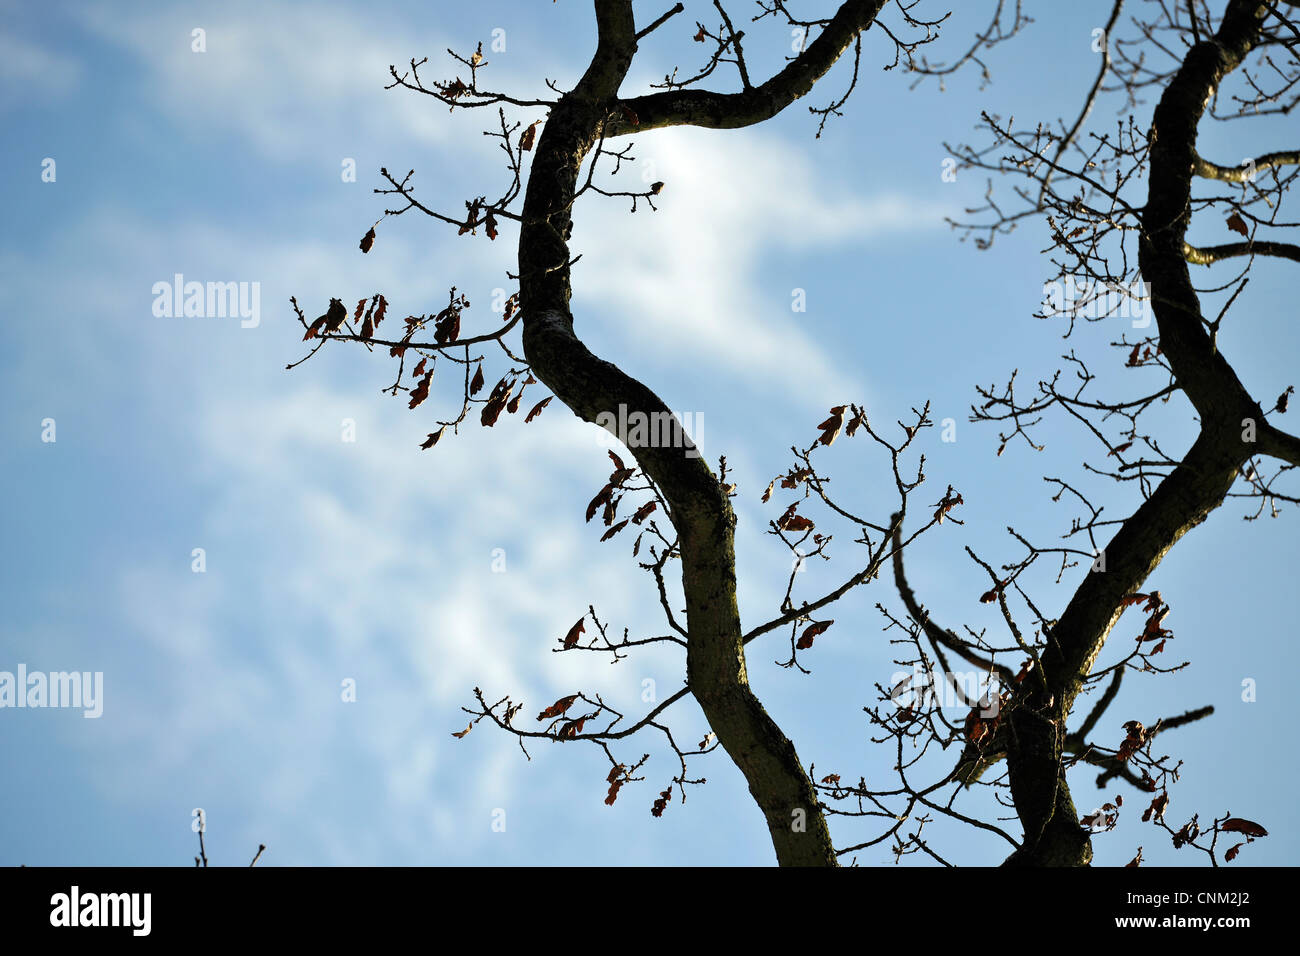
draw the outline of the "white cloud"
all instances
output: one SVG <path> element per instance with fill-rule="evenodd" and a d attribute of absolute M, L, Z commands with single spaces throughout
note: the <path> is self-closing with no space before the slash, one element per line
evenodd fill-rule
<path fill-rule="evenodd" d="M 466 804 L 502 799 L 525 764 L 510 738 L 484 724 L 464 743 L 448 736 L 468 719 L 457 708 L 472 701 L 471 688 L 528 701 L 529 714 L 573 687 L 594 688 L 628 701 L 644 669 L 612 673 L 605 657 L 549 654 L 550 647 L 590 601 L 617 620 L 632 612 L 628 587 L 641 586 L 630 561 L 591 562 L 589 529 L 555 507 L 554 491 L 584 477 L 598 484 L 601 454 L 586 426 L 553 422 L 549 428 L 508 419 L 490 432 L 475 428 L 426 454 L 415 448 L 404 407 L 366 421 L 356 444 L 339 442 L 335 424 L 368 400 L 347 390 L 301 385 L 281 396 L 208 397 L 199 443 L 206 451 L 202 471 L 223 476 L 216 497 L 205 503 L 207 534 L 215 536 L 207 575 L 218 594 L 192 586 L 188 568 L 133 567 L 123 573 L 122 611 L 129 630 L 144 636 L 159 664 L 128 695 L 118 694 L 133 759 L 114 786 L 152 778 L 238 741 L 246 766 L 265 768 L 240 784 L 256 804 L 288 811 L 327 789 L 341 753 L 369 751 L 383 776 L 391 812 L 408 814 L 459 789 Z M 262 543 L 257 565 L 238 570 L 239 587 L 223 586 L 219 555 L 255 529 L 274 530 L 277 540 Z M 337 697 L 340 676 L 357 677 L 361 702 L 352 712 Z M 492 576 L 484 541 L 505 544 L 510 571 Z M 254 633 L 234 633 L 228 628 L 233 606 L 246 609 Z M 158 674 L 168 674 L 168 693 L 148 682 Z M 460 543 L 473 543 L 476 560 L 464 560 Z M 521 462 L 527 462 L 529 481 L 519 481 Z M 526 540 L 547 543 L 532 555 Z"/>
<path fill-rule="evenodd" d="M 301 355 L 301 335 L 264 290 L 262 327 L 252 330 L 150 316 L 149 272 L 182 249 L 188 271 L 224 278 L 264 274 L 297 291 L 348 280 L 356 254 L 314 242 L 233 236 L 214 226 L 152 227 L 128 210 L 103 208 L 57 237 L 38 262 L 15 254 L 5 261 L 19 295 L 37 301 L 48 287 L 50 263 L 86 262 L 60 283 L 63 309 L 83 317 L 80 351 L 64 367 L 69 415 L 83 434 L 111 435 L 127 406 L 149 401 L 149 439 L 105 440 L 134 482 L 143 482 L 160 445 L 170 471 L 164 499 L 183 499 L 184 527 L 149 530 L 111 567 L 87 569 L 115 581 L 102 630 L 122 636 L 107 676 L 108 712 L 86 756 L 99 787 L 128 804 L 171 790 L 218 792 L 279 833 L 301 826 L 304 840 L 336 862 L 392 860 L 404 842 L 446 840 L 457 854 L 473 851 L 463 823 L 469 810 L 519 802 L 541 780 L 509 737 L 483 724 L 465 741 L 452 740 L 475 688 L 525 701 L 529 720 L 547 703 L 578 688 L 596 690 L 635 715 L 641 678 L 655 675 L 666 688 L 683 673 L 648 654 L 616 669 L 601 655 L 550 653 L 558 639 L 592 602 L 617 631 L 658 618 L 652 582 L 629 559 L 630 537 L 597 546 L 600 528 L 581 523 L 582 508 L 609 473 L 603 435 L 554 402 L 535 423 L 507 414 L 494 430 L 472 425 L 428 452 L 417 448 L 450 374 L 418 413 L 379 391 L 391 364 L 356 349 L 332 359 L 329 352 L 291 374 L 283 363 Z M 338 791 L 340 767 L 363 762 L 384 822 L 361 821 L 324 808 Z M 367 270 L 421 275 L 409 286 L 440 287 L 417 264 L 418 249 L 395 234 Z M 23 333 L 20 376 L 37 377 L 47 354 L 36 329 Z M 600 783 L 551 775 L 544 787 L 599 802 Z M 352 709 L 338 700 L 341 678 L 356 677 L 360 702 Z M 191 547 L 207 548 L 208 573 L 190 573 Z M 491 547 L 506 548 L 507 574 L 491 574 Z M 329 830 L 345 824 L 374 831 L 342 842 Z M 344 417 L 357 421 L 357 442 L 339 440 Z M 288 822 L 305 805 L 323 809 Z"/>
<path fill-rule="evenodd" d="M 431 99 L 408 91 L 383 91 L 391 79 L 387 67 L 431 51 L 442 53 L 449 44 L 444 39 L 393 24 L 377 29 L 375 19 L 320 4 L 286 4 L 251 8 L 210 10 L 199 16 L 190 11 L 101 9 L 88 18 L 87 26 L 133 53 L 146 72 L 142 91 L 184 128 L 238 132 L 263 154 L 281 160 L 308 159 L 334 153 L 341 142 L 363 150 L 372 142 L 390 143 L 404 135 L 423 143 L 440 141 L 446 133 L 446 109 L 431 109 Z M 205 30 L 206 53 L 191 50 L 193 29 Z M 431 78 L 442 74 L 431 66 Z"/>
<path fill-rule="evenodd" d="M 579 307 L 615 317 L 619 329 L 639 350 L 695 364 L 712 374 L 719 369 L 813 407 L 864 391 L 831 343 L 819 342 L 805 327 L 805 314 L 792 311 L 792 289 L 765 298 L 757 293 L 765 263 L 774 256 L 891 238 L 941 225 L 944 208 L 891 193 L 862 197 L 842 184 L 822 183 L 813 161 L 802 150 L 749 130 L 742 134 L 688 129 L 656 130 L 635 144 L 636 175 L 619 177 L 611 188 L 599 169 L 596 182 L 605 189 L 644 190 L 653 180 L 666 182 L 654 213 L 644 208 L 630 216 L 625 201 L 596 197 L 583 202 L 575 215 L 574 251 L 584 256 L 575 267 L 574 288 Z M 817 309 L 850 309 L 858 306 L 816 300 L 816 289 L 807 290 Z"/>

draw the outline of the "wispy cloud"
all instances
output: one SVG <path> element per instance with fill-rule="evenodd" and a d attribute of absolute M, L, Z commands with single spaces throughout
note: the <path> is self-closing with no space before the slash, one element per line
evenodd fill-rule
<path fill-rule="evenodd" d="M 131 53 L 142 68 L 141 93 L 181 127 L 194 131 L 236 133 L 266 157 L 288 161 L 314 157 L 350 142 L 355 150 L 375 141 L 390 143 L 403 136 L 425 144 L 443 139 L 446 125 L 425 97 L 403 91 L 384 94 L 381 87 L 391 81 L 387 67 L 413 55 L 443 51 L 449 44 L 432 33 L 376 23 L 374 18 L 322 4 L 279 4 L 203 11 L 100 8 L 87 19 L 87 27 Z M 194 30 L 202 30 L 205 52 L 194 52 Z"/>
<path fill-rule="evenodd" d="M 863 196 L 844 184 L 823 181 L 810 157 L 798 148 L 749 131 L 741 135 L 672 128 L 649 134 L 636 144 L 634 174 L 619 176 L 620 190 L 644 190 L 653 181 L 666 182 L 655 213 L 645 208 L 630 216 L 626 202 L 598 197 L 585 202 L 576 217 L 574 248 L 584 256 L 575 268 L 575 297 L 579 307 L 609 318 L 623 337 L 653 356 L 697 362 L 712 375 L 719 371 L 801 403 L 818 405 L 863 391 L 830 343 L 818 342 L 792 307 L 798 282 L 774 295 L 765 285 L 764 268 L 783 255 L 805 256 L 848 243 L 866 244 L 941 226 L 944 208 L 894 193 Z M 598 170 L 596 182 L 605 187 L 607 175 Z M 800 272 L 814 278 L 813 268 Z"/>
<path fill-rule="evenodd" d="M 491 431 L 476 424 L 427 452 L 417 448 L 441 394 L 437 381 L 429 405 L 414 413 L 378 389 L 392 369 L 356 350 L 334 362 L 331 351 L 291 374 L 282 367 L 303 345 L 282 307 L 251 331 L 215 320 L 155 318 L 149 312 L 149 277 L 182 248 L 187 272 L 224 278 L 265 275 L 304 294 L 347 279 L 356 253 L 286 236 L 243 237 L 209 224 L 157 227 L 129 210 L 101 208 L 56 236 L 40 255 L 8 253 L 4 267 L 15 279 L 14 293 L 37 302 L 64 261 L 88 263 L 60 285 L 63 308 L 88 317 L 63 361 L 61 441 L 97 441 L 125 470 L 127 490 L 166 468 L 170 493 L 187 499 L 183 526 L 150 528 L 109 567 L 88 563 L 83 573 L 109 590 L 96 634 L 70 631 L 65 651 L 83 659 L 113 634 L 107 678 L 109 714 L 84 746 L 86 765 L 101 792 L 131 805 L 146 779 L 161 789 L 219 793 L 282 837 L 291 829 L 328 862 L 467 859 L 478 832 L 491 839 L 484 808 L 522 806 L 524 787 L 599 802 L 600 783 L 528 766 L 512 739 L 484 725 L 463 742 L 449 735 L 465 725 L 473 688 L 527 702 L 527 715 L 580 686 L 635 714 L 646 675 L 667 687 L 682 671 L 643 656 L 634 667 L 611 668 L 603 656 L 549 652 L 591 602 L 618 628 L 654 619 L 655 593 L 627 557 L 628 541 L 597 545 L 598 532 L 578 517 L 609 469 L 603 434 L 554 404 L 533 424 L 508 415 Z M 341 765 L 363 774 L 370 813 L 361 822 L 341 807 L 301 816 L 297 809 L 336 807 Z M 391 279 L 420 272 L 412 244 L 393 234 L 380 258 L 363 264 Z M 14 375 L 37 383 L 50 349 L 34 328 L 12 330 L 21 343 Z M 115 424 L 139 398 L 140 368 L 151 368 L 149 427 L 123 436 Z M 207 549 L 206 573 L 189 570 L 193 547 Z M 358 681 L 356 705 L 339 700 L 344 678 Z M 357 441 L 342 441 L 344 418 L 357 424 Z M 337 838 L 344 826 L 367 830 L 351 841 Z M 491 569 L 497 546 L 507 563 L 504 574 Z M 465 827 L 468 816 L 483 817 L 481 830 Z M 427 277 L 405 287 L 435 289 Z"/>
<path fill-rule="evenodd" d="M 79 85 L 82 74 L 81 64 L 74 58 L 46 47 L 31 39 L 6 31 L 0 33 L 0 108 L 8 108 L 19 103 L 41 102 L 53 97 L 66 96 Z"/>

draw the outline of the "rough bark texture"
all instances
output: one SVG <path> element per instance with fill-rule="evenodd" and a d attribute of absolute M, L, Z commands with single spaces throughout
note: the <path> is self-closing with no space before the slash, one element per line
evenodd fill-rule
<path fill-rule="evenodd" d="M 1184 238 L 1191 216 L 1189 200 L 1196 162 L 1197 126 L 1221 79 L 1238 66 L 1258 41 L 1266 8 L 1255 0 L 1231 0 L 1218 33 L 1193 46 L 1162 96 L 1153 116 L 1148 197 L 1139 249 L 1140 272 L 1150 287 L 1162 351 L 1168 358 L 1179 384 L 1201 416 L 1201 432 L 1186 456 L 1117 532 L 1104 551 L 1104 569 L 1088 574 L 1052 631 L 1042 659 L 1046 686 L 1029 696 L 1010 717 L 1008 765 L 1012 795 L 1025 832 L 1023 848 L 1006 861 L 1012 865 L 1086 865 L 1093 857 L 1090 842 L 1072 803 L 1058 759 L 1067 716 L 1108 635 L 1121 615 L 1123 596 L 1136 592 L 1174 544 L 1223 502 L 1245 460 L 1262 448 L 1243 441 L 1243 421 L 1250 418 L 1263 433 L 1264 415 L 1206 331 L 1184 253 Z M 1268 440 L 1281 446 L 1285 439 L 1268 429 Z"/>

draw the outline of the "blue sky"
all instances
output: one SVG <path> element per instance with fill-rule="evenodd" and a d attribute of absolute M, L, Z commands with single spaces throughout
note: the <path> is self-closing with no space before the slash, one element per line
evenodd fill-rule
<path fill-rule="evenodd" d="M 592 746 L 540 745 L 527 762 L 513 739 L 482 725 L 458 741 L 475 685 L 536 710 L 581 687 L 638 713 L 644 680 L 671 694 L 685 673 L 680 655 L 649 652 L 619 664 L 550 649 L 591 602 L 614 628 L 660 633 L 656 594 L 620 539 L 602 545 L 581 512 L 608 476 L 607 441 L 555 403 L 527 427 L 516 415 L 422 451 L 417 446 L 458 397 L 446 381 L 416 413 L 382 391 L 394 374 L 386 356 L 339 345 L 286 372 L 304 352 L 288 296 L 316 316 L 328 301 L 384 292 L 395 316 L 440 309 L 452 284 L 473 302 L 465 321 L 491 328 L 493 290 L 508 286 L 515 231 L 492 243 L 411 215 L 384 221 L 368 256 L 356 242 L 383 210 L 378 169 L 415 169 L 420 198 L 449 212 L 503 182 L 488 111 L 454 112 L 412 92 L 385 91 L 388 65 L 428 55 L 436 77 L 446 54 L 506 32 L 488 74 L 499 88 L 544 96 L 544 76 L 565 87 L 583 70 L 593 39 L 590 3 L 377 3 L 0 4 L 0 179 L 11 226 L 0 239 L 0 457 L 0 669 L 103 671 L 104 716 L 90 721 L 74 710 L 0 710 L 0 864 L 185 864 L 196 852 L 190 812 L 204 807 L 213 862 L 244 863 L 265 842 L 264 864 L 769 864 L 773 853 L 741 776 L 719 751 L 692 767 L 710 781 L 655 820 L 648 808 L 675 768 L 657 739 L 636 741 L 625 755 L 652 754 L 647 777 L 605 807 L 605 758 Z M 981 108 L 1025 119 L 1072 117 L 1098 66 L 1090 38 L 1111 4 L 1035 4 L 1026 34 L 988 55 L 994 81 L 982 91 L 974 73 L 912 90 L 878 34 L 869 35 L 860 89 L 819 141 L 802 105 L 750 131 L 664 130 L 636 138 L 631 176 L 665 181 L 658 212 L 629 215 L 622 201 L 584 197 L 575 214 L 574 314 L 585 341 L 704 422 L 702 447 L 735 469 L 742 618 L 750 627 L 776 612 L 790 557 L 763 529 L 787 502 L 757 500 L 833 404 L 856 400 L 884 427 L 930 400 L 934 420 L 955 419 L 956 442 L 926 431 L 927 504 L 954 484 L 966 505 L 908 555 L 911 582 L 938 621 L 1000 633 L 996 610 L 977 602 L 988 581 L 962 547 L 998 564 L 1020 556 L 1007 525 L 1049 542 L 1070 524 L 1042 475 L 1076 476 L 1105 454 L 1065 420 L 1048 420 L 1041 454 L 966 421 L 976 384 L 1047 378 L 1073 346 L 1134 392 L 1112 349 L 1128 320 L 1089 327 L 1065 343 L 1059 326 L 1033 318 L 1049 274 L 1046 225 L 1032 222 L 980 253 L 942 222 L 982 199 L 983 176 L 940 177 L 946 142 L 970 141 Z M 1187 761 L 1168 818 L 1238 813 L 1270 828 L 1237 864 L 1286 864 L 1298 846 L 1288 819 L 1297 785 L 1288 676 L 1295 672 L 1295 514 L 1248 524 L 1231 502 L 1177 546 L 1151 580 L 1171 605 L 1172 649 L 1193 664 L 1175 677 L 1130 677 L 1098 734 L 1115 747 L 1123 724 L 1214 704 L 1213 718 L 1160 738 L 1157 749 Z M 853 593 L 807 658 L 811 678 L 775 666 L 784 637 L 751 644 L 748 670 L 760 697 L 818 771 L 887 784 L 891 756 L 872 746 L 861 709 L 898 669 L 874 603 L 899 604 L 886 580 Z M 1263 266 L 1219 340 L 1249 389 L 1267 404 L 1292 381 L 1300 343 L 1285 273 Z M 260 319 L 156 317 L 152 287 L 174 277 L 260 283 Z M 894 506 L 881 460 L 863 443 L 839 442 L 823 457 L 843 498 L 882 522 Z M 699 54 L 690 37 L 711 6 L 696 2 L 643 46 L 627 95 Z M 1094 839 L 1098 862 L 1194 863 L 1129 808 L 1116 830 Z M 1204 151 L 1222 162 L 1291 145 L 1280 124 L 1207 130 Z M 957 863 L 997 863 L 1004 844 L 937 822 L 933 842 Z M 851 574 L 854 549 L 841 527 L 834 562 L 803 576 L 808 596 Z M 1036 600 L 1060 612 L 1080 569 L 1037 577 Z M 1180 449 L 1192 433 L 1181 397 L 1164 415 L 1163 446 Z M 671 712 L 681 740 L 697 742 L 708 728 L 690 701 Z M 755 23 L 746 46 L 778 58 L 789 36 Z M 978 23 L 965 3 L 940 42 L 955 51 Z M 1134 489 L 1091 484 L 1113 514 L 1132 509 Z M 1084 769 L 1071 778 L 1080 805 L 1107 799 Z M 1110 655 L 1141 622 L 1122 619 Z M 357 702 L 339 700 L 344 679 L 356 680 Z M 206 572 L 192 572 L 192 549 L 205 549 Z M 206 31 L 206 53 L 191 51 L 193 29 Z M 1257 701 L 1241 701 L 1244 679 L 1257 681 Z M 807 311 L 791 311 L 792 290 L 805 290 Z M 663 11 L 637 0 L 642 23 Z M 858 862 L 891 863 L 883 847 Z M 842 826 L 838 844 L 867 835 Z"/>

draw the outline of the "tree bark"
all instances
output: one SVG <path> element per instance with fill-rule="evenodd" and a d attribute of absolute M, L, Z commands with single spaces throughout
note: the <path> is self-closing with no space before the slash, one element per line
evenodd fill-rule
<path fill-rule="evenodd" d="M 1109 634 L 1122 613 L 1124 596 L 1138 591 L 1172 546 L 1223 502 L 1245 460 L 1262 449 L 1242 439 L 1245 419 L 1266 430 L 1263 413 L 1206 332 L 1184 251 L 1184 237 L 1191 217 L 1190 194 L 1197 157 L 1195 146 L 1199 121 L 1222 78 L 1237 67 L 1258 41 L 1266 7 L 1255 0 L 1231 0 L 1218 33 L 1192 47 L 1160 99 L 1152 121 L 1148 199 L 1143 214 L 1138 260 L 1144 280 L 1149 284 L 1162 353 L 1167 356 L 1178 383 L 1201 417 L 1201 432 L 1185 457 L 1123 525 L 1103 550 L 1104 568 L 1088 573 L 1050 634 L 1042 658 L 1046 687 L 1032 694 L 1011 716 L 1007 763 L 1013 798 L 1025 832 L 1024 846 L 1006 864 L 1087 865 L 1092 848 L 1070 799 L 1058 755 L 1067 717 Z M 1283 447 L 1285 437 L 1268 428 L 1266 440 Z"/>
<path fill-rule="evenodd" d="M 687 682 L 722 746 L 742 772 L 764 816 L 780 865 L 837 865 L 829 830 L 814 787 L 792 743 L 762 706 L 748 684 L 736 588 L 733 511 L 717 477 L 689 447 L 640 447 L 628 449 L 665 496 L 679 541 L 688 630 Z M 598 0 L 596 7 L 599 42 L 590 66 L 576 87 L 553 108 L 537 144 L 524 203 L 518 255 L 524 350 L 534 374 L 580 417 L 593 423 L 601 413 L 672 414 L 665 403 L 642 383 L 591 353 L 574 332 L 568 240 L 572 229 L 572 208 L 581 165 L 601 137 L 628 131 L 617 93 L 637 48 L 630 1 Z M 645 115 L 640 128 L 682 124 L 742 126 L 765 119 L 808 91 L 883 6 L 883 0 L 850 0 L 802 56 L 762 87 L 735 94 L 661 94 L 632 101 Z"/>

